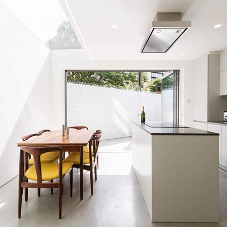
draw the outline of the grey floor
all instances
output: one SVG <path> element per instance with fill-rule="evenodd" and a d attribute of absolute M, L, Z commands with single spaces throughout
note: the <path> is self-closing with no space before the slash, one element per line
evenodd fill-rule
<path fill-rule="evenodd" d="M 67 180 L 64 187 L 63 206 L 63 216 L 61 220 L 58 219 L 58 204 L 57 189 L 52 196 L 49 189 L 42 189 L 41 193 L 41 197 L 37 197 L 37 193 L 36 189 L 29 189 L 29 200 L 22 204 L 22 219 L 17 219 L 17 195 L 18 179 L 17 177 L 1 188 L 0 189 L 0 226 L 9 227 L 22 226 L 20 227 L 64 226 L 69 227 L 73 226 L 100 227 L 146 227 L 150 226 L 155 227 L 181 227 L 188 226 L 192 227 L 196 226 L 205 227 L 227 227 L 227 173 L 220 170 L 220 223 L 151 223 L 151 221 L 132 167 L 131 160 L 131 138 L 102 141 L 100 148 L 100 167 L 98 171 L 98 180 L 94 185 L 94 195 L 90 197 L 89 173 L 85 171 L 84 188 L 84 200 L 80 202 L 79 195 L 79 173 L 75 168 L 74 173 L 74 189 L 72 199 L 69 195 L 69 177 L 67 176 Z"/>

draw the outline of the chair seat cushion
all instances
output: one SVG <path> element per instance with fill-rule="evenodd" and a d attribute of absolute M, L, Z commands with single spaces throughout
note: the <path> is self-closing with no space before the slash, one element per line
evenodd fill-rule
<path fill-rule="evenodd" d="M 55 179 L 59 177 L 59 164 L 57 163 L 41 163 L 41 169 L 42 177 L 42 181 L 46 181 Z M 27 170 L 25 175 L 26 175 L 27 178 L 34 181 L 37 181 L 37 176 L 35 168 L 35 166 L 33 165 Z M 64 162 L 66 163 L 62 163 L 62 175 L 64 175 L 70 170 L 73 165 L 73 162 Z"/>
<path fill-rule="evenodd" d="M 68 162 L 73 162 L 75 164 L 80 164 L 80 153 L 78 152 L 71 152 L 68 157 L 64 160 L 63 159 L 63 163 Z M 83 161 L 84 159 L 83 163 L 86 164 L 90 164 L 89 157 L 89 153 L 85 152 L 84 153 Z M 92 157 L 92 162 L 94 162 L 94 157 Z"/>
<path fill-rule="evenodd" d="M 80 152 L 80 148 L 78 147 L 64 147 L 66 148 L 62 147 L 62 150 L 65 152 Z M 89 145 L 85 146 L 84 145 L 83 150 L 84 152 L 89 153 Z M 93 154 L 93 146 L 91 146 L 92 152 Z"/>
<path fill-rule="evenodd" d="M 84 147 L 83 146 L 83 151 L 87 153 L 89 153 L 89 145 L 88 145 Z M 93 146 L 91 146 L 92 154 L 93 152 Z"/>
<path fill-rule="evenodd" d="M 49 152 L 45 153 L 40 156 L 40 161 L 43 162 L 48 163 L 52 163 L 58 160 L 59 158 L 59 152 L 57 151 L 52 151 L 54 152 Z M 34 159 L 32 158 L 30 159 L 29 160 L 29 164 L 34 164 Z"/>

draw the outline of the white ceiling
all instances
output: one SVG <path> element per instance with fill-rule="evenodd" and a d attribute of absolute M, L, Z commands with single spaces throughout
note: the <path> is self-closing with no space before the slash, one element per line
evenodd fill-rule
<path fill-rule="evenodd" d="M 212 51 L 220 51 L 227 48 L 227 0 L 100 0 L 96 1 L 92 0 L 59 0 L 62 5 L 64 10 L 76 32 L 79 39 L 83 46 L 94 60 L 194 60 L 206 53 Z M 188 20 L 192 22 L 192 26 L 174 45 L 166 54 L 156 54 L 140 53 L 141 47 L 143 42 L 150 30 L 151 24 L 156 12 L 183 12 L 183 20 Z M 215 24 L 222 24 L 222 28 L 214 29 Z M 119 28 L 113 29 L 112 24 L 117 24 Z M 184 53 L 184 57 L 179 55 Z"/>

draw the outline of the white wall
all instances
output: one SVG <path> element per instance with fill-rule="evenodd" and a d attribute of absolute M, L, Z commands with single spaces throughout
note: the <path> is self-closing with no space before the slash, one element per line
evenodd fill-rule
<path fill-rule="evenodd" d="M 52 115 L 51 120 L 51 128 L 61 128 L 61 126 L 64 122 L 64 70 L 68 69 L 81 70 L 88 70 L 86 69 L 95 70 L 109 70 L 113 69 L 118 70 L 124 70 L 129 69 L 133 70 L 168 69 L 180 69 L 180 123 L 189 126 L 193 126 L 193 61 L 95 61 L 89 60 L 84 50 L 56 50 L 51 52 L 51 81 L 52 85 L 51 94 L 51 111 Z"/>
<path fill-rule="evenodd" d="M 208 55 L 205 55 L 194 61 L 194 120 L 207 122 L 208 118 L 207 112 L 208 110 Z"/>
<path fill-rule="evenodd" d="M 18 174 L 19 152 L 19 148 L 17 148 L 17 142 L 21 141 L 21 137 L 27 134 L 36 132 L 41 129 L 45 128 L 49 128 L 50 118 L 50 62 L 49 49 L 47 48 L 41 43 L 0 4 L 0 126 L 0 136 L 1 140 L 0 147 L 0 186 L 4 184 Z"/>
<path fill-rule="evenodd" d="M 94 129 L 101 129 L 103 132 L 102 139 L 122 138 L 121 137 L 131 136 L 132 126 L 132 120 L 139 120 L 143 104 L 145 107 L 146 121 L 161 121 L 161 94 L 132 91 L 120 89 L 110 88 L 95 86 L 83 85 L 68 83 L 67 86 L 67 107 L 68 113 L 67 117 L 69 126 L 78 125 L 85 125 L 89 128 Z"/>
<path fill-rule="evenodd" d="M 164 122 L 173 122 L 173 89 L 165 89 L 167 90 L 163 90 L 161 96 L 161 121 Z"/>

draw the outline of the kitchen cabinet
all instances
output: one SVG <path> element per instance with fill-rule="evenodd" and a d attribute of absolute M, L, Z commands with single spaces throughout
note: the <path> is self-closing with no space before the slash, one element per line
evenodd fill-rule
<path fill-rule="evenodd" d="M 227 126 L 222 126 L 222 160 L 221 164 L 225 167 L 227 168 Z"/>
<path fill-rule="evenodd" d="M 222 51 L 220 55 L 220 71 L 222 71 L 227 70 L 227 49 L 223 51 Z"/>
<path fill-rule="evenodd" d="M 220 72 L 220 95 L 227 95 L 227 69 L 225 70 Z"/>
<path fill-rule="evenodd" d="M 224 127 L 218 124 L 212 124 L 208 123 L 208 125 L 207 130 L 211 132 L 218 133 L 219 135 L 219 164 L 222 164 L 222 127 Z"/>
<path fill-rule="evenodd" d="M 210 53 L 201 57 L 194 62 L 194 77 L 193 81 L 194 87 L 193 91 L 194 97 L 194 120 L 203 122 L 216 121 L 223 121 L 223 113 L 227 108 L 227 96 L 220 96 L 220 54 L 214 53 Z M 222 88 L 222 93 L 224 90 L 224 86 L 227 86 L 226 82 Z M 225 78 L 224 76 L 227 76 L 222 73 L 222 77 Z M 227 82 L 227 78 L 226 81 Z"/>
<path fill-rule="evenodd" d="M 227 50 L 226 50 L 222 52 L 221 51 L 220 58 L 220 94 L 221 96 L 226 95 L 227 95 Z"/>

